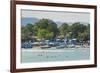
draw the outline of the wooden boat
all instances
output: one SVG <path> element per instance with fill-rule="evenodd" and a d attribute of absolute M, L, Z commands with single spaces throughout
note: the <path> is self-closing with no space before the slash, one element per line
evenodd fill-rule
<path fill-rule="evenodd" d="M 42 49 L 52 48 L 50 46 L 41 46 L 41 50 Z"/>

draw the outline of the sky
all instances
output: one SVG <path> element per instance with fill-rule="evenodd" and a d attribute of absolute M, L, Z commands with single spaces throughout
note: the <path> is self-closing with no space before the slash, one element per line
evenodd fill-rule
<path fill-rule="evenodd" d="M 62 11 L 64 12 L 58 11 L 42 11 L 36 10 L 38 11 L 34 10 L 23 10 L 21 11 L 22 17 L 23 18 L 35 18 L 42 19 L 43 18 L 50 19 L 54 21 L 67 22 L 73 22 L 71 23 L 76 22 L 81 22 L 90 23 L 90 13 L 86 12 L 70 12 L 64 11 L 66 12 Z"/>

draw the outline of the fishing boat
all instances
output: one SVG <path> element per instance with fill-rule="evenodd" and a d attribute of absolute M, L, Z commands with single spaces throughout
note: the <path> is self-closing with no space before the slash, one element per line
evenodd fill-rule
<path fill-rule="evenodd" d="M 46 45 L 45 46 L 41 46 L 41 50 L 42 49 L 52 48 L 50 46 Z"/>

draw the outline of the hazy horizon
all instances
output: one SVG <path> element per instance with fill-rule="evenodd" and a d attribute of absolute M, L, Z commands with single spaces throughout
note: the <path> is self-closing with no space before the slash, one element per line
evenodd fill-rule
<path fill-rule="evenodd" d="M 25 17 L 23 18 L 21 18 L 21 25 L 24 26 L 25 26 L 29 23 L 33 24 L 33 25 L 40 20 L 40 19 L 36 18 L 31 17 L 33 18 Z M 77 23 L 75 22 L 66 22 L 58 21 L 54 21 L 57 25 L 58 27 L 62 25 L 62 23 L 67 23 L 68 25 L 72 25 L 73 23 Z M 86 25 L 90 23 L 84 22 L 80 22 L 80 23 Z M 46 19 L 47 18 L 42 18 L 42 19 Z M 52 20 L 51 18 L 50 20 Z"/>
<path fill-rule="evenodd" d="M 90 13 L 84 12 L 85 13 L 81 12 L 67 12 L 57 11 L 59 12 L 55 11 L 41 11 L 37 10 L 39 11 L 33 10 L 22 10 L 21 13 L 21 18 L 32 18 L 41 19 L 45 18 L 46 19 L 50 19 L 54 21 L 55 22 L 63 22 L 70 23 L 79 22 L 90 23 Z"/>

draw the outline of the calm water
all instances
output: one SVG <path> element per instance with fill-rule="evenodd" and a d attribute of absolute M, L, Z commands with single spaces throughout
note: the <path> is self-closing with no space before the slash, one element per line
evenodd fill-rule
<path fill-rule="evenodd" d="M 35 50 L 31 51 L 22 51 L 22 61 L 21 59 L 22 63 L 27 63 L 30 62 L 28 63 L 33 62 L 46 62 L 51 61 L 49 62 L 54 61 L 66 61 L 79 60 L 86 60 L 90 59 L 90 50 L 88 49 L 70 49 L 72 50 L 69 49 L 67 50 L 61 50 L 61 53 L 59 50 L 59 52 L 56 50 L 52 52 L 53 51 L 33 51 Z"/>

